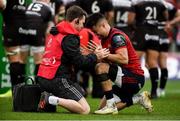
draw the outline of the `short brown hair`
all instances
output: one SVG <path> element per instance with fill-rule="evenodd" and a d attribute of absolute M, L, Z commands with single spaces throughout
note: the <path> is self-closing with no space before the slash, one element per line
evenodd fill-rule
<path fill-rule="evenodd" d="M 106 19 L 104 15 L 100 13 L 94 13 L 89 16 L 88 17 L 86 20 L 85 27 L 90 28 L 90 30 L 93 26 L 97 26 L 96 25 L 100 20 L 105 19 Z"/>
<path fill-rule="evenodd" d="M 87 16 L 87 14 L 81 7 L 74 5 L 72 6 L 67 9 L 66 16 L 66 20 L 71 22 L 72 21 L 76 18 L 82 18 L 83 16 Z"/>

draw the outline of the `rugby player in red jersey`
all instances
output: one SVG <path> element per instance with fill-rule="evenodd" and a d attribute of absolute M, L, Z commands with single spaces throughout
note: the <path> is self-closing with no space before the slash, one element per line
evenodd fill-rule
<path fill-rule="evenodd" d="M 145 79 L 144 78 L 144 73 L 141 67 L 139 59 L 133 47 L 129 38 L 126 34 L 119 30 L 114 28 L 111 28 L 107 21 L 103 15 L 99 13 L 96 13 L 89 16 L 86 22 L 86 27 L 90 28 L 91 29 L 100 36 L 102 37 L 101 43 L 103 48 L 108 48 L 110 51 L 110 53 L 107 58 L 106 57 L 107 62 L 102 62 L 97 64 L 95 70 L 96 70 L 97 78 L 98 81 L 101 82 L 103 90 L 104 90 L 104 97 L 101 101 L 99 110 L 95 111 L 96 114 L 117 114 L 119 110 L 137 103 L 141 104 L 147 111 L 151 112 L 152 110 L 152 105 L 147 91 L 145 91 L 139 94 L 137 94 L 142 87 L 143 87 Z M 90 46 L 88 47 L 94 48 L 99 47 L 95 44 L 90 44 Z M 114 82 L 114 84 L 112 87 L 112 82 Z"/>

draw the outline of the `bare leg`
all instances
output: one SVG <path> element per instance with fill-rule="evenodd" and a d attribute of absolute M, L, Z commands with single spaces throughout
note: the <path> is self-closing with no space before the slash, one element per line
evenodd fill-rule
<path fill-rule="evenodd" d="M 146 61 L 150 69 L 151 68 L 157 68 L 158 66 L 158 62 L 159 52 L 154 50 L 148 50 L 147 53 L 147 59 L 146 57 L 147 60 Z"/>
<path fill-rule="evenodd" d="M 126 103 L 120 102 L 118 103 L 116 103 L 116 105 L 118 109 L 118 110 L 122 110 L 122 109 L 126 108 L 127 104 L 126 106 Z"/>
<path fill-rule="evenodd" d="M 105 96 L 101 99 L 100 104 L 98 109 L 101 109 L 106 106 L 106 100 Z"/>
<path fill-rule="evenodd" d="M 35 64 L 40 64 L 42 60 L 43 54 L 43 52 L 39 53 L 41 52 L 37 53 L 34 53 L 33 55 Z"/>
<path fill-rule="evenodd" d="M 89 105 L 84 97 L 82 98 L 78 101 L 78 102 L 74 100 L 69 99 L 59 98 L 59 106 L 61 106 L 70 111 L 71 112 L 82 114 L 88 114 L 90 112 L 90 108 Z"/>
<path fill-rule="evenodd" d="M 136 52 L 138 56 L 140 60 L 145 53 L 142 51 L 136 51 Z"/>
<path fill-rule="evenodd" d="M 28 56 L 29 56 L 29 51 L 21 51 L 20 54 L 21 58 L 20 63 L 25 64 L 26 64 Z"/>

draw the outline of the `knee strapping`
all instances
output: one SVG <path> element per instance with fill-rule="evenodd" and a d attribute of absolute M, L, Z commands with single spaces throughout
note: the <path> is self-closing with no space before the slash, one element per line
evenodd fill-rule
<path fill-rule="evenodd" d="M 101 82 L 109 80 L 109 77 L 107 73 L 102 73 L 104 74 L 100 74 L 96 75 L 98 81 Z"/>
<path fill-rule="evenodd" d="M 16 55 L 20 53 L 20 49 L 18 48 L 16 49 L 15 49 L 11 51 L 6 51 L 6 55 L 9 56 L 11 56 Z"/>
<path fill-rule="evenodd" d="M 113 83 L 116 79 L 117 74 L 118 70 L 118 66 L 116 65 L 110 65 L 108 75 L 112 82 L 113 80 Z"/>

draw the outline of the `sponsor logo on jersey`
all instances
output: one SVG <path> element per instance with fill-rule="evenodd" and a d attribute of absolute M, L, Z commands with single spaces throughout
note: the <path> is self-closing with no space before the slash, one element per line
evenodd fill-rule
<path fill-rule="evenodd" d="M 19 33 L 27 35 L 37 35 L 37 31 L 32 29 L 23 29 L 21 26 L 18 30 Z"/>

